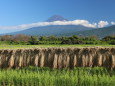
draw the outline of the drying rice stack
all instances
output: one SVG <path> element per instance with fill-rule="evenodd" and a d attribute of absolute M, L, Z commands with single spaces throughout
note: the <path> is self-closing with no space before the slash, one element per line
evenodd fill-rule
<path fill-rule="evenodd" d="M 17 68 L 29 66 L 47 67 L 60 69 L 61 68 L 67 68 L 80 67 L 84 67 L 95 66 L 104 67 L 108 68 L 115 69 L 115 48 L 103 48 L 95 47 L 93 48 L 44 48 L 30 49 L 26 49 L 8 50 L 0 50 L 0 68 Z"/>

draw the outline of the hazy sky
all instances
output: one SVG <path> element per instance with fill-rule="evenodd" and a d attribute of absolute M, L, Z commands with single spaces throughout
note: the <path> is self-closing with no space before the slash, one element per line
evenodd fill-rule
<path fill-rule="evenodd" d="M 79 19 L 80 20 L 86 20 L 92 23 L 97 23 L 97 24 L 101 21 L 105 21 L 107 26 L 107 23 L 111 23 L 111 21 L 114 25 L 115 19 L 115 0 L 0 0 L 0 24 L 1 33 L 8 29 L 1 29 L 3 27 L 15 26 L 25 24 L 29 24 L 38 22 L 42 22 L 46 20 L 51 16 L 57 14 L 62 16 L 67 19 L 72 21 L 75 20 Z M 11 29 L 11 31 L 13 30 L 15 29 Z"/>

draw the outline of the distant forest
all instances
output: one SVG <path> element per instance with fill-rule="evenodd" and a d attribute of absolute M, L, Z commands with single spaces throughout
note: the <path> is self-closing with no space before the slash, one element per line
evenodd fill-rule
<path fill-rule="evenodd" d="M 0 36 L 0 44 L 7 44 L 11 45 L 15 44 L 13 45 L 19 45 L 17 44 L 22 45 L 32 45 L 47 44 L 87 44 L 102 45 L 107 44 L 111 45 L 115 45 L 115 36 L 107 36 L 101 39 L 97 38 L 99 37 L 94 36 L 82 37 L 75 35 L 68 37 L 64 37 L 48 36 L 38 36 L 40 37 L 36 36 L 29 36 L 21 34 L 17 34 L 19 35 L 8 35 Z"/>

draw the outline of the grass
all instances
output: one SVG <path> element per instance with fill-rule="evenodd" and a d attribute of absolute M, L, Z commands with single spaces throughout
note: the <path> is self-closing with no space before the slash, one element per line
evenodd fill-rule
<path fill-rule="evenodd" d="M 115 47 L 115 45 L 0 45 L 0 49 L 17 49 L 30 48 L 44 48 L 57 47 L 61 47 L 66 48 L 71 47 L 69 48 L 74 47 L 98 47 L 96 46 L 103 47 Z"/>
<path fill-rule="evenodd" d="M 25 67 L 27 68 L 17 69 L 9 69 L 11 70 L 1 69 L 0 72 L 0 86 L 115 86 L 115 71 L 108 71 L 104 68 L 95 67 L 90 70 L 89 69 L 91 68 L 75 68 L 71 70 L 67 69 L 53 69 L 45 68 L 29 67 Z"/>

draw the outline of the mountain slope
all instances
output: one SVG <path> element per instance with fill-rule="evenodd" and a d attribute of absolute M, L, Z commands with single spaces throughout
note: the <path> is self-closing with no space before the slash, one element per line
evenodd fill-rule
<path fill-rule="evenodd" d="M 86 36 L 94 36 L 94 35 L 100 38 L 102 38 L 109 35 L 115 35 L 115 25 L 111 26 L 102 28 L 89 30 L 85 31 L 81 31 L 67 34 L 62 34 L 60 35 L 69 36 L 73 35 Z"/>
<path fill-rule="evenodd" d="M 75 26 L 77 25 L 53 25 L 51 26 L 36 27 L 35 27 L 21 31 L 16 32 L 12 33 L 8 33 L 11 35 L 22 34 L 30 35 L 45 36 L 49 36 L 53 35 L 58 36 L 70 36 L 74 35 L 85 36 L 94 36 L 94 35 L 100 38 L 102 38 L 109 35 L 115 35 L 115 25 L 107 27 L 95 29 L 93 28 L 94 29 L 90 28 L 87 28 L 79 25 Z"/>
<path fill-rule="evenodd" d="M 12 35 L 21 34 L 31 35 L 44 36 L 48 36 L 53 35 L 60 36 L 60 34 L 67 34 L 76 32 L 81 31 L 87 30 L 91 30 L 92 28 L 85 27 L 80 25 L 54 25 L 50 26 L 45 26 L 39 27 L 35 27 L 21 31 L 16 32 L 12 33 L 8 33 Z"/>

